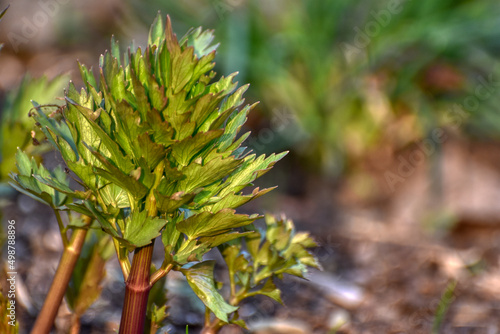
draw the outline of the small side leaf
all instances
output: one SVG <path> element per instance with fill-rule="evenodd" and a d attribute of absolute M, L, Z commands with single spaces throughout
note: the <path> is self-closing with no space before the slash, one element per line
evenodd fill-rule
<path fill-rule="evenodd" d="M 181 272 L 185 275 L 189 284 L 193 290 L 206 306 L 208 308 L 214 313 L 217 318 L 227 323 L 229 314 L 235 312 L 238 308 L 230 305 L 225 302 L 223 298 L 217 290 L 214 282 L 213 273 L 215 262 L 211 260 L 198 263 L 193 265 L 189 264 L 181 268 Z"/>

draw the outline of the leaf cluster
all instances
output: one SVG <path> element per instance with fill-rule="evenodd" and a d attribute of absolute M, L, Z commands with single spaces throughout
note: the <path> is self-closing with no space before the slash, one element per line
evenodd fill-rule
<path fill-rule="evenodd" d="M 84 188 L 79 201 L 69 208 L 97 218 L 104 230 L 118 240 L 130 250 L 149 244 L 166 227 L 162 238 L 168 253 L 176 263 L 186 264 L 193 254 L 198 258 L 209 249 L 241 235 L 225 233 L 236 227 L 247 225 L 258 217 L 235 214 L 235 208 L 269 191 L 257 189 L 245 196 L 241 191 L 269 169 L 284 153 L 267 157 L 244 153 L 241 144 L 248 135 L 237 136 L 252 106 L 242 106 L 244 101 L 242 97 L 248 86 L 238 88 L 233 79 L 236 73 L 212 83 L 215 49 L 211 44 L 213 36 L 210 31 L 192 30 L 178 42 L 168 18 L 166 26 L 159 15 L 151 28 L 148 46 L 144 49 L 130 50 L 121 57 L 118 44 L 113 38 L 111 50 L 101 56 L 98 79 L 83 65 L 79 66 L 86 86 L 79 91 L 70 84 L 61 121 L 48 117 L 38 105 L 35 117 L 49 140 L 61 154 L 68 167 L 78 178 Z"/>
<path fill-rule="evenodd" d="M 230 278 L 231 292 L 231 305 L 237 305 L 244 299 L 258 295 L 267 296 L 282 304 L 280 290 L 275 286 L 274 279 L 283 279 L 283 274 L 288 274 L 303 278 L 309 267 L 320 268 L 319 262 L 308 249 L 318 246 L 307 232 L 296 232 L 293 221 L 285 218 L 265 214 L 266 229 L 255 229 L 244 238 L 245 242 L 235 243 L 231 245 L 224 245 L 220 247 L 222 254 L 227 265 Z M 244 322 L 235 314 L 231 322 L 243 326 Z"/>
<path fill-rule="evenodd" d="M 11 179 L 10 185 L 20 192 L 32 198 L 57 210 L 62 209 L 64 205 L 71 201 L 67 194 L 71 194 L 76 193 L 69 186 L 69 180 L 63 168 L 59 166 L 52 170 L 49 170 L 42 165 L 38 163 L 34 157 L 30 159 L 26 153 L 19 149 L 15 155 L 18 173 L 10 173 Z"/>

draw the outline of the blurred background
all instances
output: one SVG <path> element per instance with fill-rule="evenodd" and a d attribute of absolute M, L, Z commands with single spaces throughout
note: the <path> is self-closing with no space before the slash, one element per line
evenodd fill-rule
<path fill-rule="evenodd" d="M 500 333 L 500 3 L 494 0 L 349 1 L 345 0 L 184 0 L 180 1 L 98 0 L 15 0 L 0 24 L 0 105 L 2 109 L 2 183 L 10 169 L 8 153 L 25 142 L 32 125 L 28 115 L 30 98 L 42 103 L 58 103 L 69 78 L 80 85 L 77 60 L 96 69 L 99 55 L 108 48 L 111 35 L 115 35 L 123 49 L 129 45 L 142 46 L 147 42 L 147 31 L 158 10 L 169 15 L 179 38 L 191 27 L 215 28 L 216 41 L 220 43 L 216 59 L 218 76 L 238 71 L 239 84 L 250 83 L 246 103 L 261 102 L 248 119 L 247 129 L 253 132 L 246 145 L 259 154 L 289 150 L 289 155 L 255 185 L 279 185 L 279 189 L 246 207 L 247 211 L 285 213 L 303 230 L 310 230 L 321 246 L 315 251 L 325 270 L 313 273 L 309 282 L 283 281 L 285 307 L 268 301 L 256 300 L 241 312 L 259 328 L 285 328 L 283 333 L 328 333 L 427 333 L 441 327 L 434 333 Z M 39 216 L 41 209 L 22 196 L 14 197 L 3 187 L 5 214 L 17 217 L 26 230 L 41 232 L 37 237 L 24 236 L 25 254 L 18 255 L 19 262 L 33 263 L 35 253 L 53 262 L 59 259 L 56 224 Z M 98 333 L 119 317 L 120 300 L 113 300 L 113 289 L 120 290 L 118 273 L 109 268 L 104 298 L 89 311 L 82 330 Z M 43 298 L 44 285 L 36 283 L 54 271 L 49 265 L 39 273 L 23 272 L 26 288 L 26 309 L 37 309 Z M 194 305 L 188 311 L 172 307 L 171 333 L 187 323 L 196 328 L 203 318 Z M 29 90 L 29 83 L 38 80 L 50 82 L 51 90 Z M 441 297 L 451 282 L 458 282 L 448 303 Z M 8 132 L 15 125 L 24 131 L 19 139 Z M 242 333 L 239 329 L 229 328 L 226 333 Z M 25 318 L 29 321 L 36 311 L 29 311 Z M 0 10 L 9 4 L 2 0 Z"/>

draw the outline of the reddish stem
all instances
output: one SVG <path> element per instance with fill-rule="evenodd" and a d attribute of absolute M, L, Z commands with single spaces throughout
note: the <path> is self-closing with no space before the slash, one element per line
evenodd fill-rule
<path fill-rule="evenodd" d="M 136 249 L 134 253 L 130 274 L 126 282 L 126 286 L 124 304 L 122 311 L 122 316 L 120 326 L 119 334 L 143 334 L 145 325 L 148 298 L 151 287 L 149 282 L 150 276 L 150 272 L 154 242 L 149 245 Z"/>

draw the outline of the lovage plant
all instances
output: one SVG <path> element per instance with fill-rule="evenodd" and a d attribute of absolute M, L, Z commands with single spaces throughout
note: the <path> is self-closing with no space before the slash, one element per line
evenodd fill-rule
<path fill-rule="evenodd" d="M 196 293 L 210 311 L 223 323 L 229 323 L 229 316 L 238 308 L 225 302 L 207 273 L 213 273 L 213 262 L 203 261 L 203 255 L 213 248 L 254 233 L 238 229 L 249 225 L 261 216 L 236 214 L 236 208 L 272 190 L 255 188 L 247 195 L 242 192 L 287 153 L 257 156 L 248 152 L 241 145 L 250 133 L 238 136 L 240 130 L 253 106 L 245 105 L 242 96 L 248 86 L 237 87 L 233 74 L 215 81 L 214 62 L 216 45 L 212 45 L 213 37 L 211 31 L 192 30 L 179 40 L 174 36 L 168 16 L 165 26 L 159 15 L 152 26 L 146 49 L 130 50 L 121 57 L 118 43 L 113 40 L 111 50 L 100 57 L 98 79 L 83 65 L 79 65 L 85 85 L 79 92 L 71 83 L 66 95 L 66 105 L 63 111 L 47 115 L 41 106 L 35 104 L 37 121 L 48 140 L 60 154 L 79 186 L 73 188 L 60 170 L 52 174 L 28 159 L 20 151 L 18 163 L 20 175 L 12 174 L 15 186 L 43 199 L 57 211 L 75 211 L 87 217 L 84 221 L 64 228 L 86 229 L 94 219 L 100 228 L 112 237 L 126 285 L 120 333 L 140 333 L 144 331 L 149 292 L 155 283 L 173 270 L 182 272 Z M 163 244 L 164 258 L 160 268 L 150 274 L 154 242 L 160 238 Z"/>

